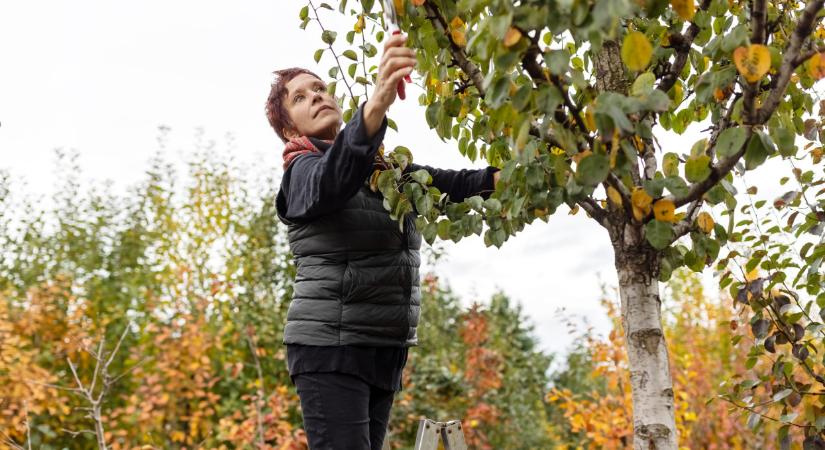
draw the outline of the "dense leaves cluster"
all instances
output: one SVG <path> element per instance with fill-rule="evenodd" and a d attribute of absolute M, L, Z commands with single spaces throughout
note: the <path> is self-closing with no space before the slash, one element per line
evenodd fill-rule
<path fill-rule="evenodd" d="M 748 392 L 757 383 L 769 383 L 783 406 L 780 421 L 803 428 L 806 445 L 825 445 L 823 347 L 821 252 L 823 222 L 822 106 L 816 102 L 815 82 L 825 76 L 823 2 L 705 0 L 594 0 L 570 2 L 527 0 L 397 0 L 401 24 L 418 56 L 419 99 L 427 123 L 441 139 L 450 142 L 471 161 L 480 158 L 502 169 L 500 185 L 487 201 L 477 196 L 456 204 L 432 187 L 423 173 L 413 178 L 401 175 L 413 152 L 403 147 L 386 155 L 395 168 L 375 176 L 375 189 L 381 191 L 394 218 L 413 212 L 426 241 L 483 235 L 485 244 L 498 246 L 537 218 L 545 220 L 565 204 L 575 213 L 581 208 L 607 230 L 617 256 L 617 268 L 666 281 L 680 266 L 700 271 L 717 263 L 723 288 L 730 288 L 758 340 L 752 348 L 752 368 L 767 352 L 771 357 L 750 385 L 733 393 L 747 409 L 761 407 Z M 777 202 L 741 205 L 746 196 L 735 187 L 750 170 L 781 161 L 788 166 L 787 177 L 801 184 Z M 353 37 L 383 39 L 380 6 L 369 0 L 337 2 L 339 13 L 373 25 L 354 27 Z M 376 75 L 366 63 L 375 53 L 353 51 L 367 74 Z M 701 139 L 689 144 L 672 136 L 698 130 Z M 797 400 L 807 394 L 814 400 L 803 412 Z M 732 262 L 746 265 L 741 274 L 728 268 Z M 347 74 L 329 73 L 345 83 Z M 759 218 L 740 217 L 760 210 Z M 743 276 L 758 268 L 752 279 Z"/>

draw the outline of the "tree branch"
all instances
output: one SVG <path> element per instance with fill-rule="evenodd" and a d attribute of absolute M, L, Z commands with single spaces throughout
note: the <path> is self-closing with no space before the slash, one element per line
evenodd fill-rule
<path fill-rule="evenodd" d="M 759 110 L 756 117 L 755 123 L 761 124 L 765 123 L 769 119 L 783 97 L 793 71 L 801 63 L 799 59 L 801 48 L 813 30 L 815 20 L 817 15 L 823 7 L 825 0 L 816 0 L 807 4 L 801 15 L 796 28 L 791 36 L 790 40 L 783 53 L 783 58 L 782 62 L 775 86 Z"/>
<path fill-rule="evenodd" d="M 671 37 L 672 46 L 676 51 L 676 57 L 670 69 L 662 78 L 657 88 L 665 93 L 673 87 L 688 60 L 690 49 L 693 41 L 700 31 L 699 27 L 696 23 L 692 22 L 684 34 L 678 34 Z M 702 0 L 699 9 L 703 11 L 708 9 L 712 0 Z"/>
<path fill-rule="evenodd" d="M 602 208 L 590 197 L 586 197 L 576 202 L 583 209 L 598 223 L 606 229 L 610 230 L 609 214 Z"/>
<path fill-rule="evenodd" d="M 752 0 L 752 29 L 751 44 L 765 44 L 767 41 L 767 0 Z"/>
<path fill-rule="evenodd" d="M 423 4 L 428 16 L 438 32 L 447 37 L 450 43 L 451 53 L 457 64 L 462 70 L 472 81 L 482 98 L 485 95 L 484 82 L 483 76 L 477 66 L 470 61 L 462 48 L 454 42 L 451 35 L 447 30 L 447 24 L 445 20 L 441 15 L 437 7 L 431 1 L 427 0 Z"/>
<path fill-rule="evenodd" d="M 745 142 L 736 153 L 722 160 L 711 166 L 711 172 L 709 176 L 703 180 L 692 185 L 689 188 L 688 194 L 683 197 L 677 198 L 671 196 L 665 197 L 673 202 L 676 208 L 678 208 L 688 203 L 699 199 L 729 173 L 746 151 L 748 142 L 753 133 L 752 127 L 746 125 L 745 127 L 747 132 Z"/>

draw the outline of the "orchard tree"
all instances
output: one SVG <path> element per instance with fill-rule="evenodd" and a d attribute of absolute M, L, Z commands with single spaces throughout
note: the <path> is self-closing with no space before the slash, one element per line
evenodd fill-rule
<path fill-rule="evenodd" d="M 385 156 L 394 166 L 372 176 L 371 185 L 385 196 L 385 205 L 393 218 L 415 213 L 417 228 L 430 244 L 437 238 L 457 241 L 472 234 L 483 235 L 485 244 L 499 246 L 537 218 L 545 221 L 563 205 L 585 214 L 604 228 L 614 250 L 632 391 L 634 448 L 677 449 L 673 386 L 662 326 L 659 282 L 668 280 L 673 270 L 684 265 L 698 271 L 718 260 L 721 248 L 747 235 L 734 229 L 738 202 L 734 179 L 770 160 L 794 160 L 803 156 L 798 141 L 809 140 L 819 149 L 819 110 L 813 86 L 825 73 L 822 20 L 823 1 L 714 0 L 572 0 L 395 0 L 402 30 L 409 35 L 408 45 L 416 49 L 425 120 L 443 141 L 454 141 L 459 152 L 474 162 L 478 157 L 502 169 L 500 182 L 489 200 L 477 196 L 456 204 L 432 186 L 426 171 L 404 173 L 413 153 L 399 146 Z M 370 0 L 338 2 L 337 10 L 354 23 L 344 42 L 322 22 L 320 12 L 334 6 L 312 0 L 300 11 L 301 27 L 317 21 L 325 46 L 314 53 L 317 62 L 326 54 L 334 59 L 329 87 L 345 108 L 345 121 L 365 97 L 378 72 L 373 63 L 385 33 L 380 3 Z M 756 299 L 770 295 L 785 277 L 745 279 L 733 284 L 744 303 L 751 306 L 757 339 L 752 349 L 759 350 L 771 324 Z M 674 142 L 665 149 L 657 138 L 665 129 L 681 134 L 690 128 L 702 134 L 698 142 Z M 822 427 L 815 414 L 802 425 L 809 444 L 821 443 Z M 807 392 L 822 398 L 823 376 L 805 362 L 808 354 L 795 349 L 794 357 L 808 368 L 817 389 Z M 806 222 L 822 222 L 820 194 L 816 197 Z M 817 277 L 808 295 L 819 295 L 821 284 Z M 812 330 L 821 350 L 822 329 Z M 727 228 L 712 218 L 727 215 Z M 791 395 L 784 391 L 771 400 L 778 402 Z M 805 183 L 817 186 L 813 175 Z M 771 239 L 770 229 L 760 239 Z"/>

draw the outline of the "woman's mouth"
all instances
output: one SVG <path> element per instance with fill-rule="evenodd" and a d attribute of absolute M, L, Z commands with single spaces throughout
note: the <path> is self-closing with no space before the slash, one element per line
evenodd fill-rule
<path fill-rule="evenodd" d="M 315 116 L 317 116 L 322 112 L 325 110 L 333 110 L 333 108 L 325 105 L 321 107 L 316 111 Z"/>

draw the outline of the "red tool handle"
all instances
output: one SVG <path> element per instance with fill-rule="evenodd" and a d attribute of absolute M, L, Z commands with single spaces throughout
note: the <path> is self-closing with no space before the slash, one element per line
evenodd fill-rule
<path fill-rule="evenodd" d="M 398 97 L 403 100 L 406 98 L 405 87 L 405 81 L 410 84 L 411 80 L 410 75 L 406 75 L 403 80 L 399 80 L 397 88 Z M 391 33 L 394 35 L 400 34 L 400 30 L 396 30 Z"/>

